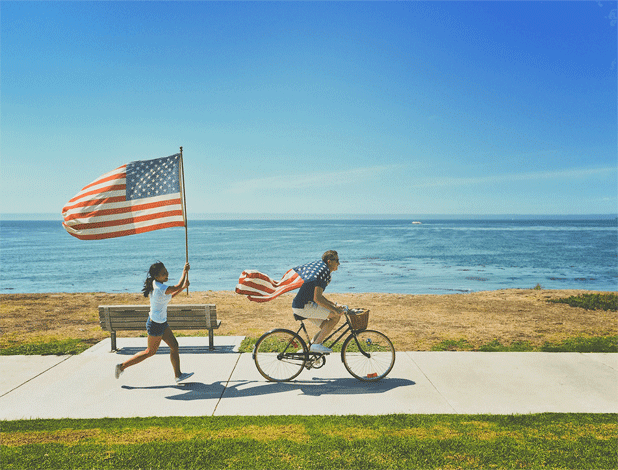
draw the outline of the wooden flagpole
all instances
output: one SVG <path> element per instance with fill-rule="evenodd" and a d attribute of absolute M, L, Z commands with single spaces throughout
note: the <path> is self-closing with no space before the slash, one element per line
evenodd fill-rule
<path fill-rule="evenodd" d="M 188 253 L 188 231 L 187 224 L 186 205 L 185 184 L 184 175 L 183 152 L 183 148 L 181 145 L 180 150 L 180 175 L 182 183 L 183 208 L 183 215 L 185 230 L 185 236 L 186 258 L 186 264 L 189 260 Z M 187 297 L 189 294 L 189 289 L 187 285 Z"/>

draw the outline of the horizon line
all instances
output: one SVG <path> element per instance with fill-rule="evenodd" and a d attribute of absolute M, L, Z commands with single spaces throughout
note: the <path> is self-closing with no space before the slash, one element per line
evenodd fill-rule
<path fill-rule="evenodd" d="M 409 220 L 466 219 L 523 219 L 527 218 L 532 219 L 546 218 L 551 219 L 583 219 L 587 218 L 600 219 L 609 219 L 618 218 L 618 212 L 614 213 L 538 214 L 514 213 L 488 214 L 443 214 L 439 213 L 425 214 L 370 214 L 336 213 L 323 214 L 313 213 L 298 214 L 284 213 L 189 213 L 187 220 L 323 220 L 333 220 L 337 219 L 352 220 Z M 37 213 L 18 212 L 14 213 L 0 213 L 0 220 L 55 220 L 62 221 L 62 214 L 50 213 Z"/>

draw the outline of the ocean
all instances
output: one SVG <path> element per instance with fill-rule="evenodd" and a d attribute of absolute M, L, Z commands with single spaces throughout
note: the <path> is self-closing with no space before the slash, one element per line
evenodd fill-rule
<path fill-rule="evenodd" d="M 340 269 L 333 274 L 327 293 L 374 292 L 409 294 L 445 294 L 516 288 L 529 289 L 539 284 L 544 289 L 583 289 L 595 291 L 618 291 L 618 221 L 614 219 L 576 220 L 423 220 L 421 224 L 413 224 L 411 220 L 189 220 L 188 233 L 191 291 L 224 290 L 233 291 L 243 269 L 256 269 L 278 279 L 291 267 L 318 259 L 328 249 L 338 250 L 341 261 Z M 1 220 L 0 225 L 0 293 L 119 292 L 140 292 L 150 264 L 162 260 L 170 272 L 170 283 L 175 283 L 180 276 L 185 257 L 185 228 L 174 228 L 109 240 L 82 241 L 68 235 L 58 220 L 25 221 Z"/>

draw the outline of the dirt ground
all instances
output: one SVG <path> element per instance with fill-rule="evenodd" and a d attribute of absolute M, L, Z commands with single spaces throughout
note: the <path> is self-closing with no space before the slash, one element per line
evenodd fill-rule
<path fill-rule="evenodd" d="M 505 345 L 515 341 L 529 341 L 534 345 L 541 345 L 548 341 L 554 342 L 577 336 L 602 336 L 618 334 L 617 312 L 605 311 L 589 311 L 564 304 L 548 303 L 548 299 L 563 298 L 588 292 L 580 290 L 530 290 L 512 289 L 464 294 L 442 295 L 358 294 L 327 293 L 327 297 L 341 304 L 370 309 L 369 328 L 380 330 L 389 336 L 397 350 L 428 350 L 440 341 L 465 339 L 472 345 L 480 346 L 496 339 Z M 93 344 L 110 336 L 99 325 L 98 305 L 127 304 L 148 304 L 147 300 L 141 294 L 64 293 L 60 294 L 0 294 L 0 348 L 31 342 L 70 338 L 80 338 Z M 173 299 L 172 303 L 205 303 L 217 305 L 217 317 L 223 322 L 216 335 L 258 336 L 274 327 L 294 328 L 297 323 L 292 319 L 291 308 L 292 292 L 267 303 L 254 303 L 231 291 L 182 293 Z M 125 331 L 117 333 L 119 337 L 138 336 L 146 333 Z M 205 335 L 207 332 L 187 331 L 187 335 Z"/>

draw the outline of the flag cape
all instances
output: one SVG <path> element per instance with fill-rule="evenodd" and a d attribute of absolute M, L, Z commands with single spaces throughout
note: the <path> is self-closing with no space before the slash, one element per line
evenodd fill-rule
<path fill-rule="evenodd" d="M 103 175 L 85 187 L 62 208 L 63 225 L 69 234 L 84 240 L 114 238 L 176 226 L 185 226 L 180 184 L 181 154 L 151 160 L 131 162 Z"/>
<path fill-rule="evenodd" d="M 290 269 L 285 274 L 280 281 L 276 281 L 266 275 L 254 270 L 246 270 L 242 272 L 235 290 L 237 294 L 246 295 L 249 300 L 257 302 L 267 302 L 279 296 L 284 293 L 301 287 L 305 281 L 302 278 L 294 269 Z"/>
<path fill-rule="evenodd" d="M 235 291 L 239 294 L 247 296 L 249 300 L 260 302 L 270 301 L 284 293 L 302 287 L 305 282 L 309 283 L 313 282 L 325 288 L 330 283 L 331 277 L 329 267 L 321 260 L 298 266 L 287 271 L 280 281 L 275 281 L 265 274 L 252 270 L 245 270 L 241 275 Z M 313 292 L 309 293 L 310 298 L 305 298 L 307 293 L 302 293 L 303 297 L 298 301 L 313 300 Z"/>

